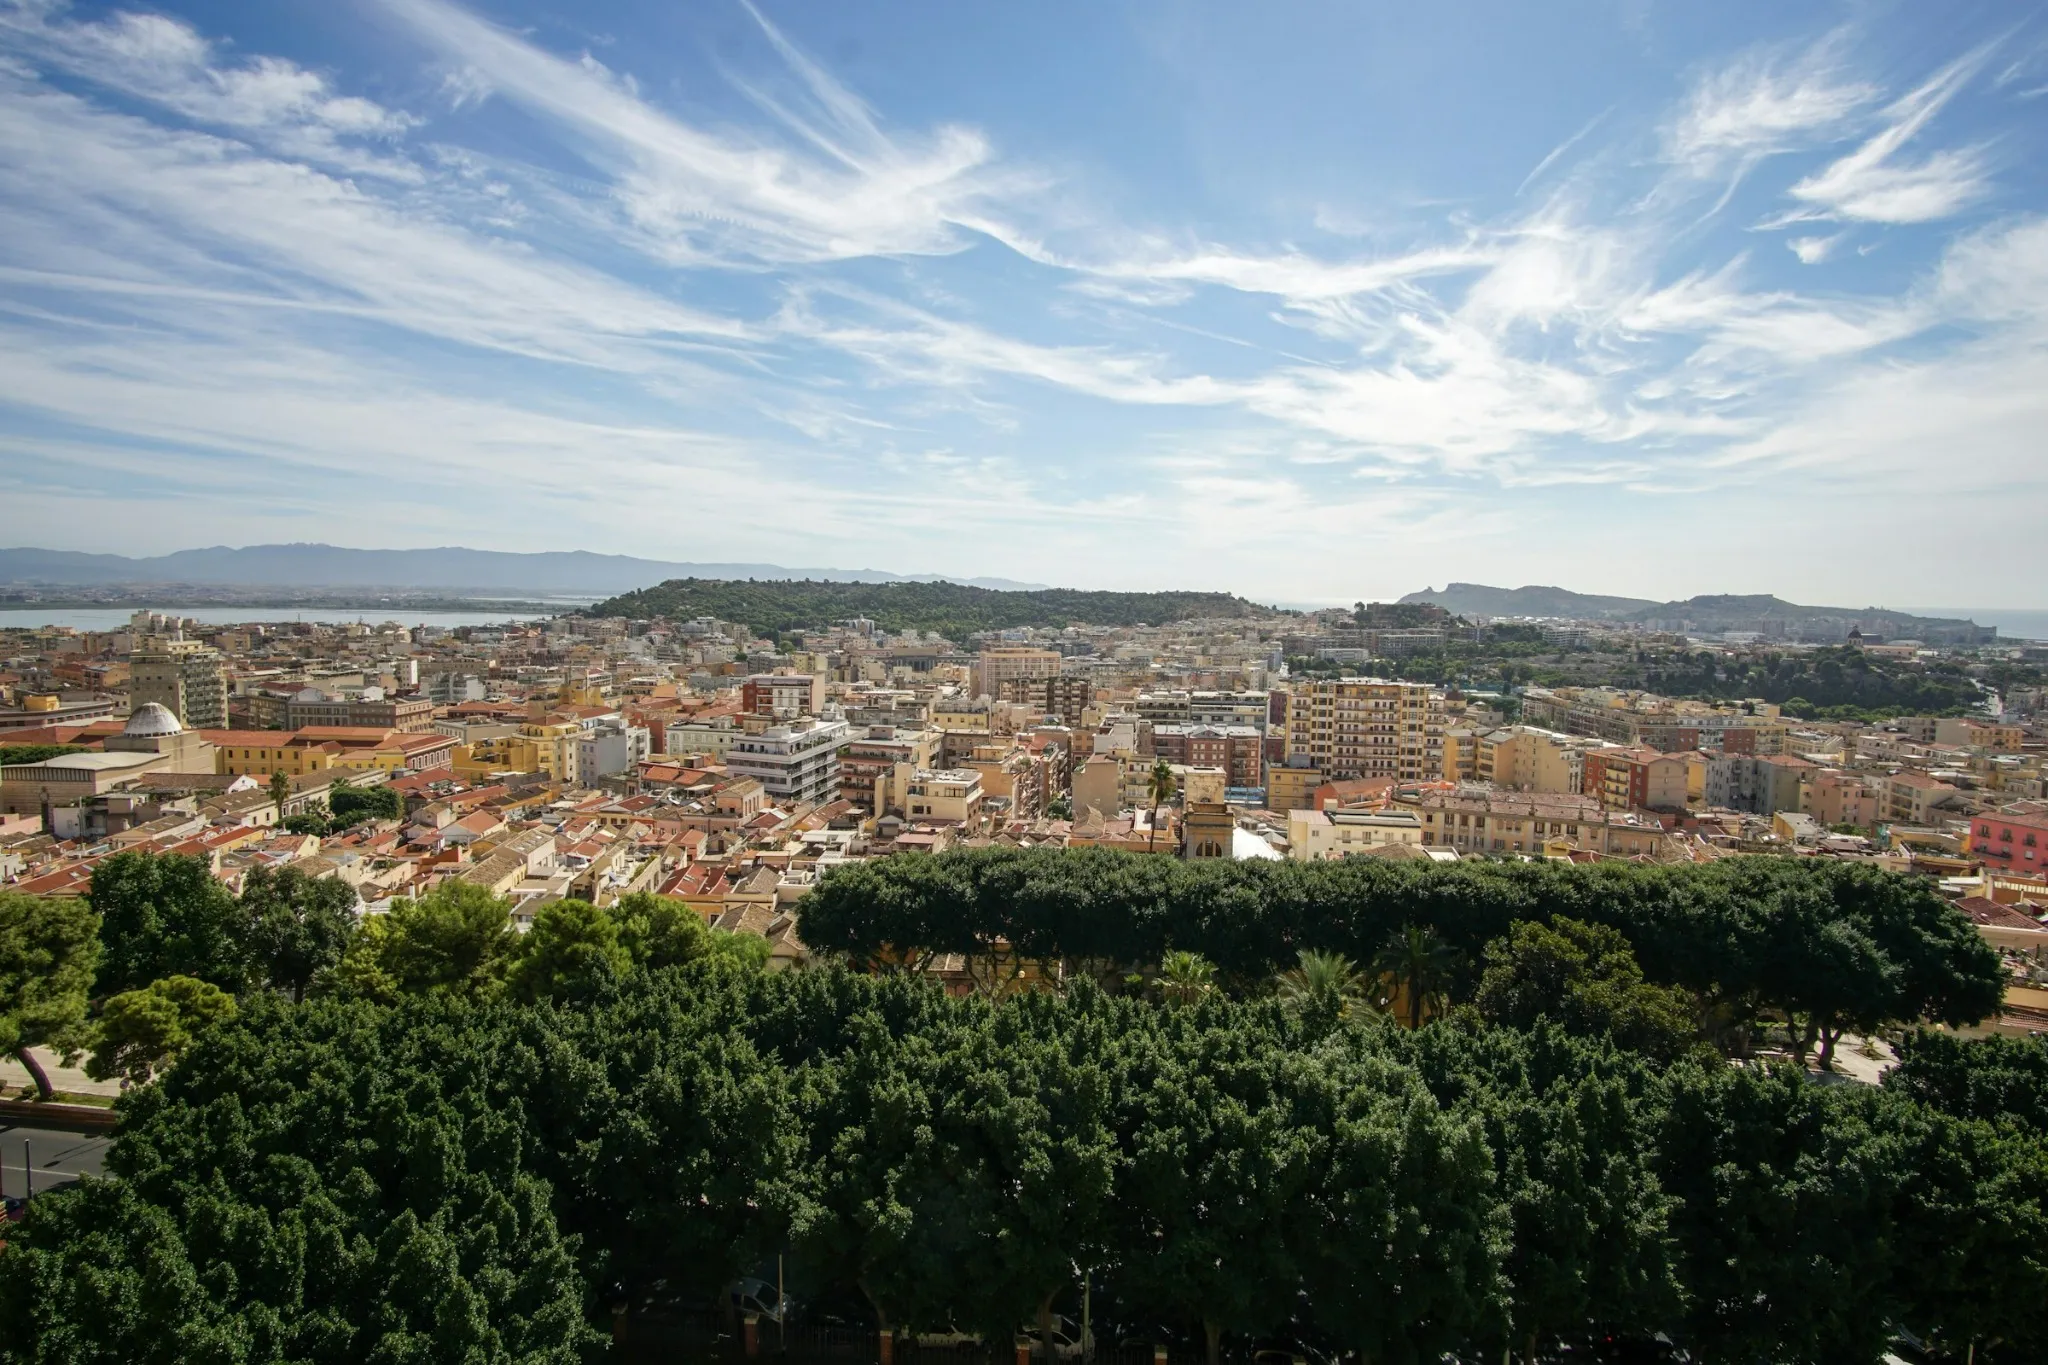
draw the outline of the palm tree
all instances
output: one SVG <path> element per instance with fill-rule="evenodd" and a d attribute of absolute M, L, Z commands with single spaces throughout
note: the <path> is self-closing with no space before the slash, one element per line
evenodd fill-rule
<path fill-rule="evenodd" d="M 1157 833 L 1159 810 L 1175 795 L 1175 780 L 1171 767 L 1164 757 L 1157 759 L 1148 780 L 1148 793 L 1152 806 L 1151 828 L 1148 832 L 1148 852 L 1152 852 Z"/>
<path fill-rule="evenodd" d="M 1162 961 L 1160 978 L 1162 994 L 1168 999 L 1182 1004 L 1193 1003 L 1214 990 L 1215 965 L 1198 954 L 1183 950 L 1176 950 L 1166 954 Z"/>
<path fill-rule="evenodd" d="M 277 808 L 279 822 L 282 823 L 285 815 L 285 806 L 291 794 L 291 783 L 287 774 L 280 770 L 272 774 L 268 786 L 268 794 Z"/>
<path fill-rule="evenodd" d="M 1278 992 L 1282 1001 L 1295 1008 L 1326 1008 L 1340 1018 L 1348 1016 L 1353 1006 L 1366 1003 L 1365 981 L 1349 958 L 1340 953 L 1304 949 L 1298 952 L 1296 968 L 1281 974 L 1278 979 Z"/>
<path fill-rule="evenodd" d="M 1440 1007 L 1460 965 L 1460 954 L 1443 940 L 1434 928 L 1410 923 L 1392 934 L 1373 959 L 1371 972 L 1405 992 L 1409 1028 L 1419 1028 L 1429 1007 Z"/>

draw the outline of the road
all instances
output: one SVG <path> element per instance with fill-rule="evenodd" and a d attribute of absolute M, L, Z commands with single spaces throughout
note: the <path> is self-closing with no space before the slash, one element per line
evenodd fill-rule
<path fill-rule="evenodd" d="M 34 1189 L 42 1191 L 76 1179 L 80 1174 L 102 1174 L 104 1155 L 112 1139 L 107 1135 L 87 1135 L 26 1126 L 0 1125 L 0 1195 L 19 1197 L 29 1190 L 25 1158 L 33 1161 Z"/>

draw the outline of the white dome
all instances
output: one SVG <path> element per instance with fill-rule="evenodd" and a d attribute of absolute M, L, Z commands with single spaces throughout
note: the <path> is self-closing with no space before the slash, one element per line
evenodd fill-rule
<path fill-rule="evenodd" d="M 127 736 L 148 737 L 176 735 L 182 733 L 183 728 L 174 713 L 160 703 L 146 703 L 134 711 L 124 726 L 123 734 Z"/>

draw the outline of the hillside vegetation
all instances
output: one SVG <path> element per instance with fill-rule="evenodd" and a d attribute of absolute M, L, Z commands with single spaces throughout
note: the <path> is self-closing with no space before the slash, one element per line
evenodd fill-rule
<path fill-rule="evenodd" d="M 690 619 L 703 616 L 741 623 L 762 634 L 822 628 L 837 620 L 866 617 L 890 631 L 931 630 L 956 641 L 975 632 L 1023 627 L 1158 625 L 1184 619 L 1212 617 L 1241 618 L 1268 614 L 1268 609 L 1231 594 L 1189 592 L 1131 593 L 1056 589 L 1003 591 L 945 582 L 846 583 L 809 580 L 727 580 L 683 578 L 615 597 L 589 608 L 590 615 L 604 617 Z"/>

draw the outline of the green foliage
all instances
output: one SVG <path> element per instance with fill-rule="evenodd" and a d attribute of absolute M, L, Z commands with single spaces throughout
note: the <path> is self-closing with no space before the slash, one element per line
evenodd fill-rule
<path fill-rule="evenodd" d="M 44 762 L 55 757 L 91 751 L 88 746 L 53 744 L 0 744 L 0 766 L 30 765 Z"/>
<path fill-rule="evenodd" d="M 330 814 L 324 806 L 317 805 L 284 818 L 283 827 L 289 833 L 322 837 L 331 832 L 334 826 Z"/>
<path fill-rule="evenodd" d="M 507 903 L 475 884 L 453 879 L 442 882 L 419 899 L 397 899 L 386 914 L 367 918 L 330 980 L 340 990 L 374 999 L 392 999 L 399 995 L 427 994 L 486 997 L 497 992 L 514 940 Z"/>
<path fill-rule="evenodd" d="M 706 1304 L 764 1256 L 785 1252 L 800 1295 L 861 1294 L 886 1328 L 977 1330 L 994 1340 L 1050 1313 L 1092 1268 L 1098 1319 L 1191 1328 L 1213 1342 L 1278 1334 L 1405 1365 L 1661 1328 L 1700 1360 L 1873 1360 L 1896 1322 L 1954 1351 L 1975 1340 L 1999 1361 L 2039 1356 L 2048 1166 L 2038 1133 L 1935 1110 L 1895 1090 L 1814 1086 L 1792 1069 L 1670 1067 L 1547 1023 L 1520 1032 L 1461 1017 L 1412 1032 L 1375 1015 L 1312 1021 L 1266 997 L 1236 1004 L 1215 993 L 1170 1008 L 1076 984 L 1063 993 L 955 999 L 908 975 L 745 971 L 712 952 L 540 1008 L 443 993 L 399 1004 L 256 996 L 150 1086 L 129 1094 L 109 1180 L 41 1195 L 0 1261 L 7 1358 L 37 1360 L 571 1360 L 598 1343 L 589 1325 L 613 1305 Z"/>
<path fill-rule="evenodd" d="M 1485 971 L 1473 1001 L 1482 1016 L 1493 1022 L 1527 1030 L 1546 1018 L 1574 1033 L 1612 1037 L 1619 1045 L 1666 1062 L 1691 1048 L 1697 1037 L 1693 999 L 1680 989 L 1647 983 L 1626 938 L 1615 928 L 1560 917 L 1548 924 L 1521 921 L 1485 949 Z"/>
<path fill-rule="evenodd" d="M 1369 988 L 1368 980 L 1348 957 L 1339 952 L 1304 949 L 1297 954 L 1297 965 L 1276 978 L 1277 997 L 1288 1007 L 1330 1019 L 1343 1019 L 1359 1009 L 1377 1007 L 1381 1000 Z"/>
<path fill-rule="evenodd" d="M 589 609 L 590 616 L 685 620 L 705 616 L 742 623 L 761 635 L 822 628 L 835 620 L 867 616 L 887 631 L 928 630 L 957 641 L 982 631 L 1034 626 L 1163 624 L 1190 618 L 1217 617 L 1242 618 L 1269 614 L 1267 609 L 1228 594 L 1091 592 L 1062 589 L 1004 591 L 940 582 L 846 583 L 804 580 L 800 581 L 679 579 L 612 598 Z"/>
<path fill-rule="evenodd" d="M 0 889 L 0 1052 L 21 1058 L 43 1099 L 52 1093 L 47 1078 L 26 1051 L 32 1046 L 48 1046 L 67 1056 L 75 1055 L 89 1039 L 86 1020 L 88 995 L 98 963 L 97 919 L 86 905 L 75 899 L 46 899 Z"/>
<path fill-rule="evenodd" d="M 212 876 L 207 860 L 194 856 L 127 851 L 110 856 L 94 866 L 88 901 L 99 918 L 103 950 L 94 992 L 101 997 L 139 988 L 166 976 L 185 975 L 208 981 L 236 995 L 252 984 L 244 941 L 242 912 L 233 895 Z"/>
<path fill-rule="evenodd" d="M 618 922 L 607 912 L 581 899 L 565 899 L 542 906 L 528 931 L 516 940 L 506 981 L 514 997 L 525 1001 L 587 997 L 617 982 L 631 966 L 632 956 L 621 943 Z"/>
<path fill-rule="evenodd" d="M 145 1084 L 180 1055 L 203 1030 L 235 1014 L 235 999 L 212 984 L 185 976 L 171 976 L 140 989 L 115 995 L 102 1005 L 92 1054 L 85 1069 L 92 1078 L 102 1081 L 117 1078 L 136 1085 Z"/>
<path fill-rule="evenodd" d="M 2048 1040 L 2038 1035 L 2025 1038 L 1989 1037 L 1970 1041 L 1949 1033 L 1921 1030 L 1904 1036 L 1900 1046 L 1900 1063 L 1884 1076 L 1884 1088 L 1960 1118 L 2015 1124 L 2034 1132 L 2048 1134 Z"/>
<path fill-rule="evenodd" d="M 344 828 L 370 820 L 387 821 L 400 819 L 403 814 L 403 802 L 399 792 L 387 786 L 360 787 L 337 785 L 329 793 L 328 804 L 336 824 Z"/>
<path fill-rule="evenodd" d="M 121 1136 L 107 1160 L 115 1181 L 93 1181 L 36 1199 L 0 1261 L 0 1309 L 9 1325 L 8 1358 L 47 1362 L 440 1361 L 573 1365 L 599 1338 L 587 1324 L 575 1242 L 559 1232 L 547 1182 L 529 1169 L 531 1132 L 499 1076 L 520 1066 L 513 1035 L 501 1016 L 453 1011 L 428 1001 L 405 1013 L 323 1001 L 295 1008 L 263 997 L 153 1086 L 130 1095 Z"/>
<path fill-rule="evenodd" d="M 1369 962 L 1398 930 L 1426 925 L 1468 964 L 1519 921 L 1549 922 L 1559 917 L 1608 926 L 1626 937 L 1647 982 L 1684 988 L 1737 1039 L 1766 1012 L 1795 1022 L 1795 1041 L 1828 1057 L 1844 1032 L 1911 1020 L 1972 1024 L 1995 1011 L 2004 985 L 1999 962 L 1966 919 L 1922 881 L 1832 861 L 1750 858 L 1682 866 L 1380 860 L 1192 862 L 1105 850 L 1021 850 L 993 848 L 879 859 L 832 871 L 799 906 L 807 945 L 863 965 L 918 964 L 936 953 L 982 954 L 999 939 L 1028 956 L 1122 967 L 1110 979 L 1186 949 L 1213 962 L 1225 982 L 1263 981 L 1306 948 Z M 1449 993 L 1458 999 L 1474 984 L 1466 967 Z"/>
<path fill-rule="evenodd" d="M 298 1000 L 321 972 L 339 964 L 356 933 L 357 892 L 335 877 L 314 878 L 288 865 L 281 869 L 259 867 L 248 874 L 241 899 L 246 949 L 256 977 L 273 989 L 283 990 Z"/>
<path fill-rule="evenodd" d="M 1434 929 L 1426 925 L 1412 923 L 1401 926 L 1382 944 L 1372 961 L 1370 972 L 1399 991 L 1408 1027 L 1419 1029 L 1427 1015 L 1441 1011 L 1461 968 L 1461 955 Z"/>
<path fill-rule="evenodd" d="M 1215 966 L 1198 954 L 1177 950 L 1166 954 L 1160 966 L 1159 987 L 1162 998 L 1190 1005 L 1215 990 Z"/>

